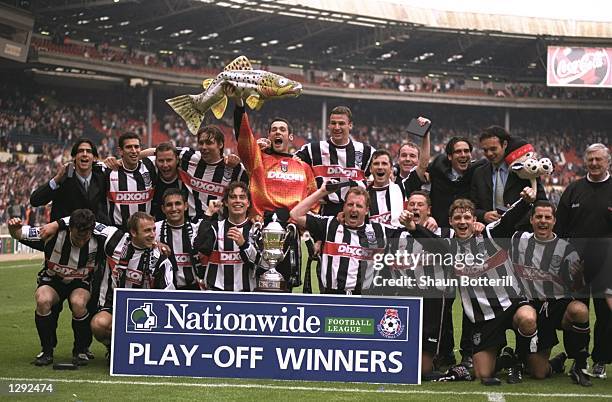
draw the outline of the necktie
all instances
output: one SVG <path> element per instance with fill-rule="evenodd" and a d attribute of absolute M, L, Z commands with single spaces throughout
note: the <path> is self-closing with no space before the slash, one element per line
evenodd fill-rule
<path fill-rule="evenodd" d="M 83 182 L 84 189 L 85 193 L 87 193 L 89 184 L 89 180 L 85 179 Z"/>
<path fill-rule="evenodd" d="M 498 208 L 505 209 L 504 198 L 503 199 L 504 190 L 504 186 L 502 180 L 501 169 L 497 167 L 496 171 L 495 182 L 495 191 L 494 208 Z"/>

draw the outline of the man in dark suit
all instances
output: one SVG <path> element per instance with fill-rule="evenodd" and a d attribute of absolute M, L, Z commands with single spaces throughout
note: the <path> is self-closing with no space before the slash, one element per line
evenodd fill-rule
<path fill-rule="evenodd" d="M 95 214 L 97 222 L 108 223 L 105 207 L 105 183 L 102 168 L 94 163 L 98 156 L 97 150 L 90 139 L 81 138 L 72 146 L 71 155 L 74 159 L 70 164 L 60 166 L 55 176 L 47 183 L 40 186 L 31 194 L 30 203 L 36 207 L 45 205 L 52 201 L 51 216 L 52 221 L 68 216 L 76 209 L 89 209 Z"/>
<path fill-rule="evenodd" d="M 60 166 L 55 176 L 47 183 L 40 186 L 31 194 L 30 203 L 34 206 L 43 206 L 52 201 L 50 220 L 54 221 L 70 215 L 77 209 L 90 209 L 96 217 L 96 221 L 100 223 L 109 223 L 106 213 L 106 197 L 105 176 L 102 168 L 94 163 L 98 156 L 98 152 L 92 141 L 83 137 L 75 142 L 71 150 L 71 156 L 75 159 L 68 164 Z M 93 279 L 92 290 L 92 296 L 88 305 L 88 309 L 91 313 L 95 312 L 98 296 L 100 275 L 96 274 Z M 56 328 L 58 318 L 64 304 L 56 304 L 52 310 Z M 93 359 L 93 354 L 87 349 L 86 354 L 89 359 Z M 54 338 L 54 345 L 58 342 Z M 97 270 L 101 273 L 104 270 Z"/>
<path fill-rule="evenodd" d="M 435 157 L 428 167 L 429 177 L 431 184 L 430 196 L 432 205 L 431 215 L 436 221 L 440 227 L 449 227 L 449 208 L 453 201 L 460 198 L 468 198 L 470 193 L 471 184 L 473 181 L 473 173 L 484 161 L 472 161 L 471 153 L 472 151 L 472 145 L 467 138 L 461 137 L 454 137 L 449 140 L 445 147 L 445 153 Z"/>
<path fill-rule="evenodd" d="M 516 174 L 510 171 L 510 166 L 512 162 L 529 152 L 533 152 L 533 147 L 520 138 L 511 137 L 505 129 L 499 126 L 491 126 L 484 129 L 479 138 L 481 148 L 487 160 L 485 164 L 474 171 L 471 183 L 471 198 L 476 206 L 476 216 L 479 221 L 487 224 L 499 219 L 508 207 L 520 198 L 520 194 L 523 189 L 531 186 L 529 180 L 519 178 Z M 545 191 L 539 179 L 538 179 L 536 199 L 541 200 L 546 199 Z M 523 223 L 528 224 L 527 219 Z"/>

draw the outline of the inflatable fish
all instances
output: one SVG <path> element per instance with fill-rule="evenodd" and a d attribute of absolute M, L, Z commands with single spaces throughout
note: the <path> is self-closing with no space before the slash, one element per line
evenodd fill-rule
<path fill-rule="evenodd" d="M 206 113 L 210 109 L 218 120 L 222 117 L 227 107 L 228 97 L 241 99 L 252 109 L 259 110 L 267 99 L 294 97 L 301 95 L 302 87 L 300 83 L 274 73 L 262 70 L 253 70 L 250 61 L 244 56 L 240 56 L 225 67 L 223 71 L 214 78 L 203 80 L 203 87 L 205 91 L 197 95 L 182 95 L 165 101 L 185 120 L 191 133 L 196 135 Z"/>

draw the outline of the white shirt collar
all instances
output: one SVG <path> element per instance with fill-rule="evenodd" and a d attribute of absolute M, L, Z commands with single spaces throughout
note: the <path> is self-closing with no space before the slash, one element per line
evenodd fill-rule
<path fill-rule="evenodd" d="M 591 178 L 589 173 L 588 172 L 586 177 L 589 182 L 597 183 L 602 182 L 604 182 L 610 178 L 610 174 L 611 173 L 607 172 L 605 177 L 603 179 L 599 180 L 594 180 Z"/>

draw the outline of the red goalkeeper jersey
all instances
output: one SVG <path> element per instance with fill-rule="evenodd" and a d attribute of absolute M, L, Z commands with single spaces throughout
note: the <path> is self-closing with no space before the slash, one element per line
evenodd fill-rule
<path fill-rule="evenodd" d="M 261 151 L 250 127 L 247 114 L 243 112 L 237 131 L 238 154 L 250 177 L 250 189 L 252 201 L 251 214 L 263 216 L 264 211 L 272 211 L 278 208 L 286 208 L 290 211 L 294 207 L 302 200 L 317 189 L 314 175 L 310 166 L 304 162 L 294 160 L 291 154 L 266 153 Z M 234 118 L 238 119 L 241 112 L 237 110 Z"/>

